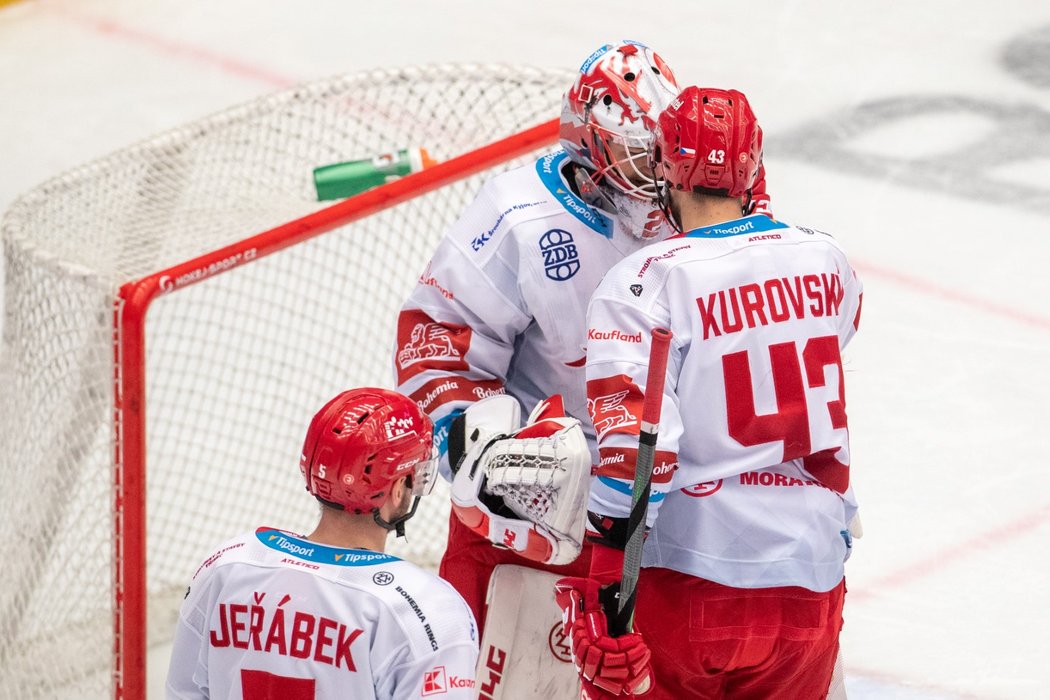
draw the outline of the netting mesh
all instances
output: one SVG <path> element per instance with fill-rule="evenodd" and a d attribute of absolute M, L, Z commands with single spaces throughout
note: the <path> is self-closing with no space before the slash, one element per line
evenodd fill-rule
<path fill-rule="evenodd" d="M 0 382 L 0 463 L 4 477 L 4 504 L 0 511 L 0 698 L 103 698 L 111 695 L 112 616 L 113 304 L 118 286 L 317 210 L 311 175 L 313 167 L 423 145 L 442 160 L 557 116 L 560 95 L 572 76 L 562 71 L 472 66 L 445 66 L 369 72 L 303 86 L 178 129 L 47 182 L 13 204 L 2 224 L 7 286 Z M 148 576 L 151 644 L 169 640 L 181 595 L 196 566 L 221 540 L 262 524 L 307 531 L 317 517 L 316 505 L 302 488 L 297 466 L 302 437 L 311 414 L 340 389 L 362 385 L 389 386 L 396 311 L 418 277 L 443 229 L 472 197 L 487 172 L 156 300 L 147 316 Z M 439 489 L 409 526 L 409 540 L 392 545 L 391 552 L 434 566 L 444 545 L 448 497 Z"/>

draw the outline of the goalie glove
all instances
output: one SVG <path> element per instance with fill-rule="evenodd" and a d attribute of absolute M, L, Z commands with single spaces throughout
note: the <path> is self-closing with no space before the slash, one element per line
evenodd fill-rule
<path fill-rule="evenodd" d="M 558 605 L 563 609 L 563 632 L 571 642 L 573 663 L 581 679 L 583 697 L 592 700 L 601 700 L 646 693 L 652 684 L 651 652 L 641 634 L 632 632 L 614 638 L 610 633 L 602 598 L 611 606 L 615 604 L 615 588 L 601 589 L 598 581 L 592 578 L 562 578 L 555 583 L 555 595 Z"/>
<path fill-rule="evenodd" d="M 586 499 L 589 487 L 591 455 L 579 421 L 565 416 L 560 396 L 554 396 L 540 403 L 524 427 L 500 432 L 514 416 L 505 401 L 516 401 L 510 397 L 498 396 L 477 403 L 464 414 L 465 451 L 452 482 L 452 508 L 460 521 L 498 546 L 509 548 L 525 558 L 547 564 L 565 564 L 574 560 L 582 549 Z"/>

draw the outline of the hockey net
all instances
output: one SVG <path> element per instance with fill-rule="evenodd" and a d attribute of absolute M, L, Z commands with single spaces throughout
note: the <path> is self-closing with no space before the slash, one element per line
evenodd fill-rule
<path fill-rule="evenodd" d="M 0 510 L 0 699 L 141 697 L 145 694 L 142 649 L 171 640 L 179 602 L 197 565 L 225 539 L 264 524 L 304 532 L 317 520 L 317 504 L 303 491 L 297 457 L 312 412 L 341 389 L 366 385 L 391 386 L 396 314 L 444 230 L 490 174 L 531 156 L 519 155 L 550 145 L 561 93 L 572 78 L 564 71 L 461 65 L 374 71 L 305 85 L 179 128 L 45 183 L 16 201 L 2 222 L 6 277 L 4 332 L 0 370 L 0 463 L 4 477 L 4 503 Z M 420 145 L 445 163 L 328 209 L 316 201 L 311 175 L 314 167 Z M 434 567 L 444 547 L 449 500 L 440 490 L 427 499 L 392 553 Z M 540 139 L 488 150 L 490 166 L 439 170 L 484 145 L 521 132 Z M 354 201 L 367 200 L 369 212 L 390 204 L 392 187 L 404 201 L 352 223 Z M 422 191 L 465 170 L 477 172 L 438 189 Z M 128 339 L 141 332 L 141 347 Z"/>

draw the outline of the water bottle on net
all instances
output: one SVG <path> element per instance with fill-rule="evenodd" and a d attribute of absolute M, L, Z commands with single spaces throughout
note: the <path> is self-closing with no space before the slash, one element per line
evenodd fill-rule
<path fill-rule="evenodd" d="M 377 155 L 371 158 L 332 164 L 316 168 L 313 173 L 318 200 L 323 201 L 350 197 L 405 175 L 419 171 L 436 163 L 424 148 L 414 147 Z"/>

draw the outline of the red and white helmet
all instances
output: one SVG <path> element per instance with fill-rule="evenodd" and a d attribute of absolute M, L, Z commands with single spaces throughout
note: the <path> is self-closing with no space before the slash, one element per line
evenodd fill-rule
<path fill-rule="evenodd" d="M 375 512 L 387 501 L 392 484 L 401 477 L 411 476 L 413 496 L 419 497 L 431 491 L 435 480 L 436 455 L 432 442 L 433 427 L 431 421 L 412 400 L 396 392 L 378 388 L 360 388 L 345 391 L 328 402 L 314 417 L 309 426 L 301 455 L 300 466 L 308 491 L 323 501 L 357 514 Z"/>
<path fill-rule="evenodd" d="M 738 91 L 690 86 L 686 88 L 659 117 L 653 141 L 652 166 L 660 165 L 660 176 L 667 188 L 728 197 L 739 197 L 748 193 L 753 186 L 762 161 L 762 131 L 745 95 Z"/>
<path fill-rule="evenodd" d="M 573 161 L 594 172 L 595 182 L 604 182 L 637 199 L 654 199 L 657 192 L 647 168 L 647 160 L 656 118 L 679 92 L 673 73 L 661 57 L 648 47 L 636 41 L 625 40 L 617 44 L 607 44 L 592 53 L 581 66 L 579 76 L 564 97 L 560 128 L 560 143 Z"/>

